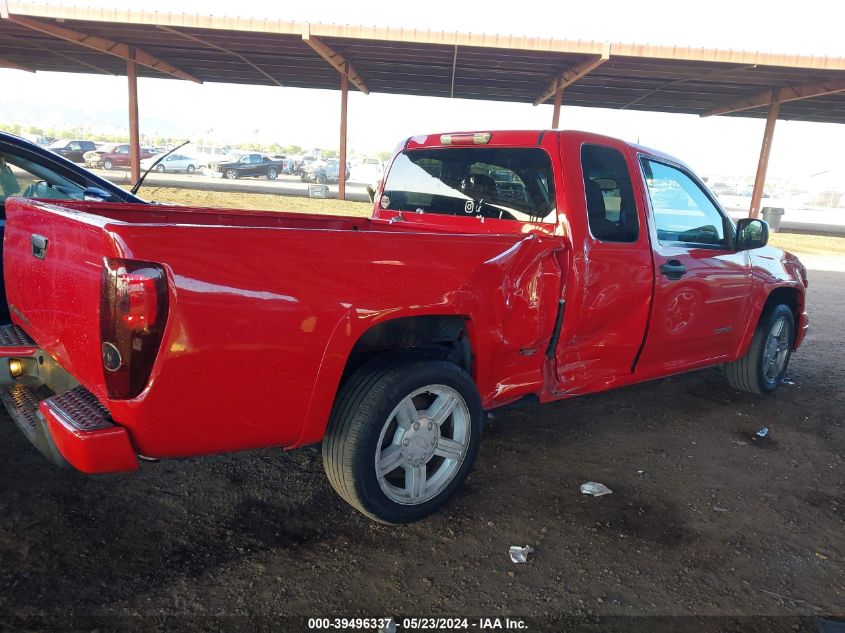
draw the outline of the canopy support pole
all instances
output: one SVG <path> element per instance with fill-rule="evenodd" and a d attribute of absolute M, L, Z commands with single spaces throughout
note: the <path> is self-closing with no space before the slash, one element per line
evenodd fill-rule
<path fill-rule="evenodd" d="M 552 129 L 558 129 L 560 118 L 560 111 L 562 103 L 563 93 L 563 83 L 560 79 L 556 79 L 556 88 L 554 97 L 554 101 L 552 123 Z"/>
<path fill-rule="evenodd" d="M 338 194 L 338 199 L 342 200 L 346 200 L 346 167 L 347 145 L 347 114 L 348 92 L 349 79 L 347 73 L 341 73 L 341 108 L 340 131 L 340 142 Z"/>
<path fill-rule="evenodd" d="M 137 73 L 134 47 L 130 47 L 126 63 L 127 67 L 128 90 L 129 128 L 130 162 L 131 179 L 132 183 L 136 183 L 140 178 L 140 150 L 139 127 L 138 95 L 137 92 Z"/>
<path fill-rule="evenodd" d="M 773 93 L 773 99 L 770 104 L 757 168 L 749 213 L 749 217 L 754 218 L 759 217 L 761 203 L 772 142 L 775 124 L 779 114 L 780 103 L 776 99 L 776 94 Z"/>

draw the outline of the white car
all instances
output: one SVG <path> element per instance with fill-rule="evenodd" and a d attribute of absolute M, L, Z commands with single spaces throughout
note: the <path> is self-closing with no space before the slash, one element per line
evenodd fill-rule
<path fill-rule="evenodd" d="M 193 158 L 179 154 L 174 153 L 167 156 L 159 163 L 155 166 L 154 171 L 159 172 L 181 172 L 194 173 L 197 168 L 197 161 Z M 142 170 L 147 170 L 161 155 L 159 154 L 154 156 L 140 161 L 140 166 Z"/>

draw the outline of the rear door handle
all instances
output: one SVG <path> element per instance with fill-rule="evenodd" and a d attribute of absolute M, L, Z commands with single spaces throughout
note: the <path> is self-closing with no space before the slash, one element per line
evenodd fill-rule
<path fill-rule="evenodd" d="M 671 280 L 679 280 L 687 271 L 686 267 L 678 260 L 674 259 L 670 259 L 665 263 L 660 266 L 661 273 Z"/>

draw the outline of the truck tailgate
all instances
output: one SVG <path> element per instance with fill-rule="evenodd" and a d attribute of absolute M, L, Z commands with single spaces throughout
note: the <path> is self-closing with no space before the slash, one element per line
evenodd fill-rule
<path fill-rule="evenodd" d="M 3 261 L 7 296 L 13 321 L 22 328 L 67 371 L 103 402 L 106 398 L 100 354 L 99 313 L 101 282 L 105 257 L 120 256 L 120 250 L 107 229 L 108 218 L 38 201 L 10 198 L 6 203 L 7 222 L 3 253 Z"/>

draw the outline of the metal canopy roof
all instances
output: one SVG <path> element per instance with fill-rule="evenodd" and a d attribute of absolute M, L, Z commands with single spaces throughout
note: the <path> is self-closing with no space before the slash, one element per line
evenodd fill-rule
<path fill-rule="evenodd" d="M 565 85 L 564 105 L 696 114 L 725 114 L 765 118 L 771 100 L 781 101 L 780 118 L 808 121 L 845 123 L 845 58 L 836 58 L 692 48 L 384 28 L 49 5 L 0 0 L 0 66 L 32 70 L 125 75 L 125 50 L 137 56 L 139 77 L 178 77 L 197 81 L 339 89 L 338 70 L 349 73 L 350 81 L 362 91 L 533 103 L 551 94 L 558 79 Z"/>

